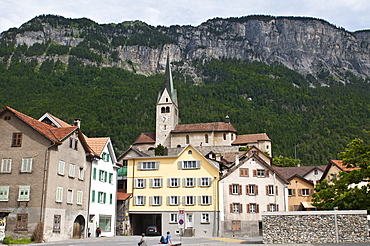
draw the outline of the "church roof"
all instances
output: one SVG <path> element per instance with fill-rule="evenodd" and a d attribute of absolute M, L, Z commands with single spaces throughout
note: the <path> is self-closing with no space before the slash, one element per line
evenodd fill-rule
<path fill-rule="evenodd" d="M 237 135 L 236 137 L 236 139 L 232 144 L 232 145 L 236 145 L 252 143 L 256 143 L 259 141 L 271 141 L 267 134 L 265 133 L 260 133 L 258 134 Z"/>
<path fill-rule="evenodd" d="M 156 136 L 155 132 L 144 132 L 146 133 L 141 133 L 137 139 L 135 140 L 133 144 L 145 144 L 147 143 L 154 144 L 156 140 L 155 141 L 156 137 Z"/>
<path fill-rule="evenodd" d="M 211 131 L 218 132 L 235 132 L 236 134 L 236 130 L 230 123 L 220 122 L 215 122 L 211 123 L 207 123 L 191 124 L 187 124 L 177 125 L 174 130 L 171 131 L 171 133 L 177 133 L 196 132 L 213 132 Z"/>

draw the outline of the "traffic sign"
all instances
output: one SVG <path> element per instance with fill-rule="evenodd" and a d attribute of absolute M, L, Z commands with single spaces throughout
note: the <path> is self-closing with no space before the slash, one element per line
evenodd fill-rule
<path fill-rule="evenodd" d="M 184 223 L 184 221 L 185 220 L 181 219 L 178 221 L 179 225 L 183 225 Z"/>

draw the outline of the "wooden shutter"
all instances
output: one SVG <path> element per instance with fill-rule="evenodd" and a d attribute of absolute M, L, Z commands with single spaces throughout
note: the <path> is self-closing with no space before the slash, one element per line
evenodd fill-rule
<path fill-rule="evenodd" d="M 243 211 L 243 207 L 241 203 L 239 205 L 239 212 L 242 213 Z"/>
<path fill-rule="evenodd" d="M 259 213 L 259 204 L 256 204 L 256 213 Z"/>
<path fill-rule="evenodd" d="M 276 204 L 276 211 L 279 211 L 279 206 L 280 205 Z"/>
<path fill-rule="evenodd" d="M 247 213 L 250 213 L 250 204 L 247 204 Z"/>
<path fill-rule="evenodd" d="M 230 203 L 230 213 L 233 213 L 233 205 L 234 204 Z"/>
<path fill-rule="evenodd" d="M 267 210 L 269 213 L 270 209 L 270 204 L 267 204 Z"/>
<path fill-rule="evenodd" d="M 229 184 L 229 194 L 232 194 L 232 184 Z"/>
<path fill-rule="evenodd" d="M 238 194 L 241 195 L 242 193 L 242 185 L 239 185 Z"/>
<path fill-rule="evenodd" d="M 269 177 L 269 170 L 265 170 L 266 177 Z"/>
<path fill-rule="evenodd" d="M 253 171 L 253 177 L 257 177 L 257 170 L 255 168 Z"/>
<path fill-rule="evenodd" d="M 255 185 L 255 195 L 258 195 L 258 185 Z"/>
<path fill-rule="evenodd" d="M 302 196 L 302 189 L 298 189 L 298 195 L 301 196 Z"/>
<path fill-rule="evenodd" d="M 246 185 L 246 195 L 249 195 L 249 185 Z"/>
<path fill-rule="evenodd" d="M 278 186 L 276 186 L 275 189 L 275 194 L 278 195 Z"/>
<path fill-rule="evenodd" d="M 266 188 L 266 195 L 269 195 L 269 186 L 267 184 L 265 188 Z"/>
<path fill-rule="evenodd" d="M 294 189 L 292 189 L 292 196 L 295 196 L 296 194 L 296 190 Z"/>

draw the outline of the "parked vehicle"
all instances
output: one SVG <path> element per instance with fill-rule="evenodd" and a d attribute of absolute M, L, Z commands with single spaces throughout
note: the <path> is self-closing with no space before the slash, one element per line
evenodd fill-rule
<path fill-rule="evenodd" d="M 155 226 L 148 226 L 146 229 L 146 233 L 144 234 L 149 235 L 157 235 L 155 236 L 161 235 L 160 232 L 159 227 Z"/>

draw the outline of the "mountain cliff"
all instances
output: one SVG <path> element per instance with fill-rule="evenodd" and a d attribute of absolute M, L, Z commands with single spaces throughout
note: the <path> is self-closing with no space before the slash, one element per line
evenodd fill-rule
<path fill-rule="evenodd" d="M 60 61 L 66 65 L 72 59 L 77 59 L 86 64 L 102 67 L 109 67 L 114 66 L 128 69 L 137 73 L 147 75 L 164 72 L 165 61 L 168 53 L 175 67 L 193 78 L 195 83 L 201 83 L 204 77 L 194 64 L 194 61 L 207 60 L 214 58 L 234 58 L 249 61 L 260 61 L 268 64 L 279 63 L 307 77 L 313 78 L 324 86 L 334 82 L 350 83 L 352 75 L 366 79 L 370 78 L 370 30 L 364 30 L 356 32 L 349 32 L 320 19 L 297 17 L 252 16 L 225 19 L 217 18 L 205 22 L 198 26 L 174 26 L 166 27 L 162 26 L 154 27 L 139 21 L 100 25 L 88 19 L 67 19 L 59 16 L 43 15 L 35 18 L 24 24 L 19 29 L 14 28 L 2 33 L 0 37 L 0 58 L 9 65 L 13 61 L 25 61 L 36 60 L 40 64 L 46 60 Z"/>

